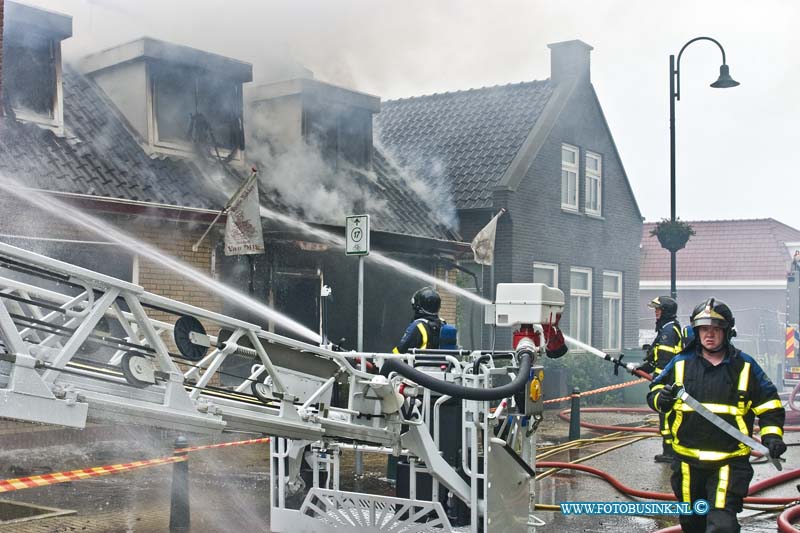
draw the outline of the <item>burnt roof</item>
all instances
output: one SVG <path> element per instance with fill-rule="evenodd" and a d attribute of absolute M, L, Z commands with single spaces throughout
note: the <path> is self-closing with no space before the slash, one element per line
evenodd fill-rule
<path fill-rule="evenodd" d="M 65 136 L 61 136 L 32 124 L 19 123 L 9 116 L 0 118 L 0 172 L 17 179 L 26 186 L 50 191 L 88 195 L 95 197 L 217 210 L 223 207 L 228 198 L 206 178 L 199 165 L 187 158 L 171 157 L 151 157 L 143 149 L 134 133 L 114 106 L 95 83 L 69 66 L 65 66 L 63 76 Z M 374 219 L 373 228 L 380 231 L 451 241 L 460 240 L 458 234 L 438 222 L 418 196 L 399 176 L 395 168 L 387 162 L 379 150 L 375 150 L 374 165 L 375 183 L 368 182 L 370 193 L 385 201 L 386 210 Z M 271 207 L 283 211 L 290 211 L 281 201 L 262 192 L 262 200 Z M 344 221 L 332 221 L 338 225 Z"/>
<path fill-rule="evenodd" d="M 442 178 L 450 185 L 458 209 L 486 208 L 492 206 L 492 193 L 542 113 L 553 92 L 553 87 L 549 80 L 543 80 L 401 99 L 384 102 L 381 113 L 376 116 L 376 131 L 381 143 L 398 161 L 430 179 Z"/>

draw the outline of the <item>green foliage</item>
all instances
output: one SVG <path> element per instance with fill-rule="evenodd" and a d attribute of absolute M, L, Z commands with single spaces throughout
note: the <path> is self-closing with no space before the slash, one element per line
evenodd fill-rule
<path fill-rule="evenodd" d="M 621 369 L 618 376 L 614 375 L 613 366 L 610 362 L 605 361 L 594 355 L 583 352 L 576 352 L 571 349 L 568 354 L 558 359 L 551 359 L 543 358 L 546 376 L 548 370 L 561 369 L 566 372 L 567 378 L 568 393 L 572 391 L 574 387 L 578 387 L 582 393 L 610 385 L 619 384 L 633 379 L 631 375 Z M 624 389 L 620 389 L 586 396 L 581 398 L 581 405 L 618 405 L 624 403 L 623 393 Z M 636 355 L 627 355 L 633 363 L 637 361 Z M 644 396 L 639 403 L 644 404 Z"/>
<path fill-rule="evenodd" d="M 650 231 L 650 235 L 657 237 L 662 247 L 672 252 L 676 252 L 684 248 L 691 236 L 695 235 L 696 233 L 690 224 L 679 219 L 672 221 L 669 219 L 663 219 Z"/>

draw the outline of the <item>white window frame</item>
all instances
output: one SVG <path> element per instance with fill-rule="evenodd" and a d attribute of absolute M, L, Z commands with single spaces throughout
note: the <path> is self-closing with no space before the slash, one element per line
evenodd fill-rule
<path fill-rule="evenodd" d="M 533 262 L 533 270 L 537 269 L 550 270 L 553 274 L 553 279 L 555 283 L 552 287 L 557 288 L 559 283 L 559 269 L 558 264 L 542 262 Z"/>
<path fill-rule="evenodd" d="M 592 159 L 597 160 L 597 170 L 590 169 L 590 166 L 584 160 L 585 176 L 585 213 L 600 216 L 602 215 L 602 167 L 603 163 L 601 155 L 596 153 L 587 151 L 585 154 L 585 160 Z M 590 207 L 589 200 L 592 196 L 590 188 L 596 185 L 596 192 L 597 204 L 596 209 Z"/>
<path fill-rule="evenodd" d="M 194 153 L 194 149 L 191 143 L 177 140 L 173 141 L 161 139 L 158 130 L 157 107 L 157 77 L 153 70 L 151 65 L 147 65 L 147 85 L 146 103 L 148 115 L 148 146 L 151 151 L 157 152 L 168 155 L 184 156 Z M 237 162 L 241 162 L 245 160 L 244 151 L 240 149 L 231 159 Z M 223 158 L 229 158 L 232 151 L 223 147 L 219 147 L 219 156 Z M 213 147 L 209 147 L 208 153 L 214 157 L 216 153 Z M 241 118 L 244 120 L 244 110 Z M 244 93 L 242 88 L 240 94 Z"/>
<path fill-rule="evenodd" d="M 580 338 L 579 333 L 581 326 L 579 314 L 572 314 L 578 311 L 570 306 L 570 325 L 574 317 L 576 323 L 576 331 L 572 331 L 570 326 L 570 332 L 571 336 L 578 340 L 587 344 L 591 345 L 592 329 L 592 269 L 585 267 L 570 267 L 570 305 L 572 302 L 572 297 L 587 298 L 588 312 L 588 338 L 584 339 Z M 572 273 L 587 273 L 588 289 L 577 289 L 572 286 Z"/>
<path fill-rule="evenodd" d="M 568 163 L 563 160 L 563 155 L 561 158 L 561 170 L 562 174 L 561 185 L 561 206 L 563 210 L 578 212 L 580 203 L 579 183 L 580 179 L 580 150 L 578 147 L 564 143 L 561 143 L 561 151 L 566 150 L 575 153 L 575 164 Z M 564 181 L 563 172 L 570 172 L 574 174 L 575 178 L 575 203 L 573 204 L 564 202 L 565 190 L 566 185 L 567 197 L 569 190 L 569 183 Z"/>
<path fill-rule="evenodd" d="M 622 319 L 623 297 L 622 272 L 616 271 L 607 271 L 603 270 L 603 296 L 604 316 L 605 310 L 606 300 L 616 300 L 620 302 L 617 310 L 616 325 L 617 330 L 616 335 L 619 343 L 615 346 L 606 345 L 606 338 L 612 338 L 611 323 L 603 323 L 603 349 L 608 350 L 621 350 L 622 338 Z M 606 291 L 605 280 L 606 275 L 617 279 L 618 291 L 616 292 Z"/>
<path fill-rule="evenodd" d="M 63 84 L 61 48 L 61 42 L 54 39 L 49 39 L 50 43 L 50 51 L 55 69 L 55 91 L 51 115 L 43 115 L 31 112 L 22 108 L 13 108 L 16 119 L 24 122 L 28 122 L 38 124 L 52 131 L 59 136 L 64 136 Z"/>

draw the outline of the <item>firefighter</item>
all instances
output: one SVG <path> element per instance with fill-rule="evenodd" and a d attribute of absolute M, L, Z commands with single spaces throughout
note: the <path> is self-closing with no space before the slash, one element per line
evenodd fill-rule
<path fill-rule="evenodd" d="M 411 303 L 414 314 L 414 318 L 404 333 L 398 345 L 393 349 L 393 353 L 405 353 L 414 348 L 423 349 L 438 349 L 442 322 L 438 315 L 441 304 L 441 298 L 437 291 L 427 285 L 415 292 L 411 299 Z"/>
<path fill-rule="evenodd" d="M 681 352 L 683 345 L 682 329 L 677 319 L 678 304 L 674 299 L 668 296 L 659 296 L 649 302 L 648 307 L 654 309 L 656 321 L 655 327 L 656 335 L 651 345 L 645 347 L 647 351 L 645 360 L 637 369 L 655 375 L 660 374 L 674 356 Z M 659 414 L 659 429 L 662 436 L 662 453 L 654 455 L 654 461 L 660 463 L 671 463 L 673 455 L 669 428 L 665 424 L 665 414 Z"/>
<path fill-rule="evenodd" d="M 707 515 L 680 515 L 680 522 L 684 532 L 740 532 L 736 515 L 742 508 L 753 474 L 749 459 L 751 449 L 698 414 L 676 397 L 680 387 L 710 410 L 748 435 L 752 435 L 754 419 L 759 417 L 760 435 L 772 458 L 779 458 L 787 449 L 782 439 L 785 413 L 775 387 L 754 359 L 736 348 L 731 341 L 735 334 L 735 321 L 729 306 L 711 297 L 697 306 L 689 317 L 696 336 L 683 352 L 676 356 L 652 382 L 647 399 L 649 406 L 660 413 L 666 414 L 672 437 L 672 447 L 676 456 L 672 463 L 671 486 L 678 500 L 688 502 L 704 499 L 710 504 Z"/>

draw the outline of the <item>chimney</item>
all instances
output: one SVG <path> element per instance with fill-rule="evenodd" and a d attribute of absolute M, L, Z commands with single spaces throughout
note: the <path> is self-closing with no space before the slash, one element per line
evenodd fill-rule
<path fill-rule="evenodd" d="M 551 50 L 551 82 L 555 85 L 576 80 L 583 83 L 590 83 L 590 53 L 594 48 L 581 40 L 571 40 L 549 44 L 548 46 Z"/>

